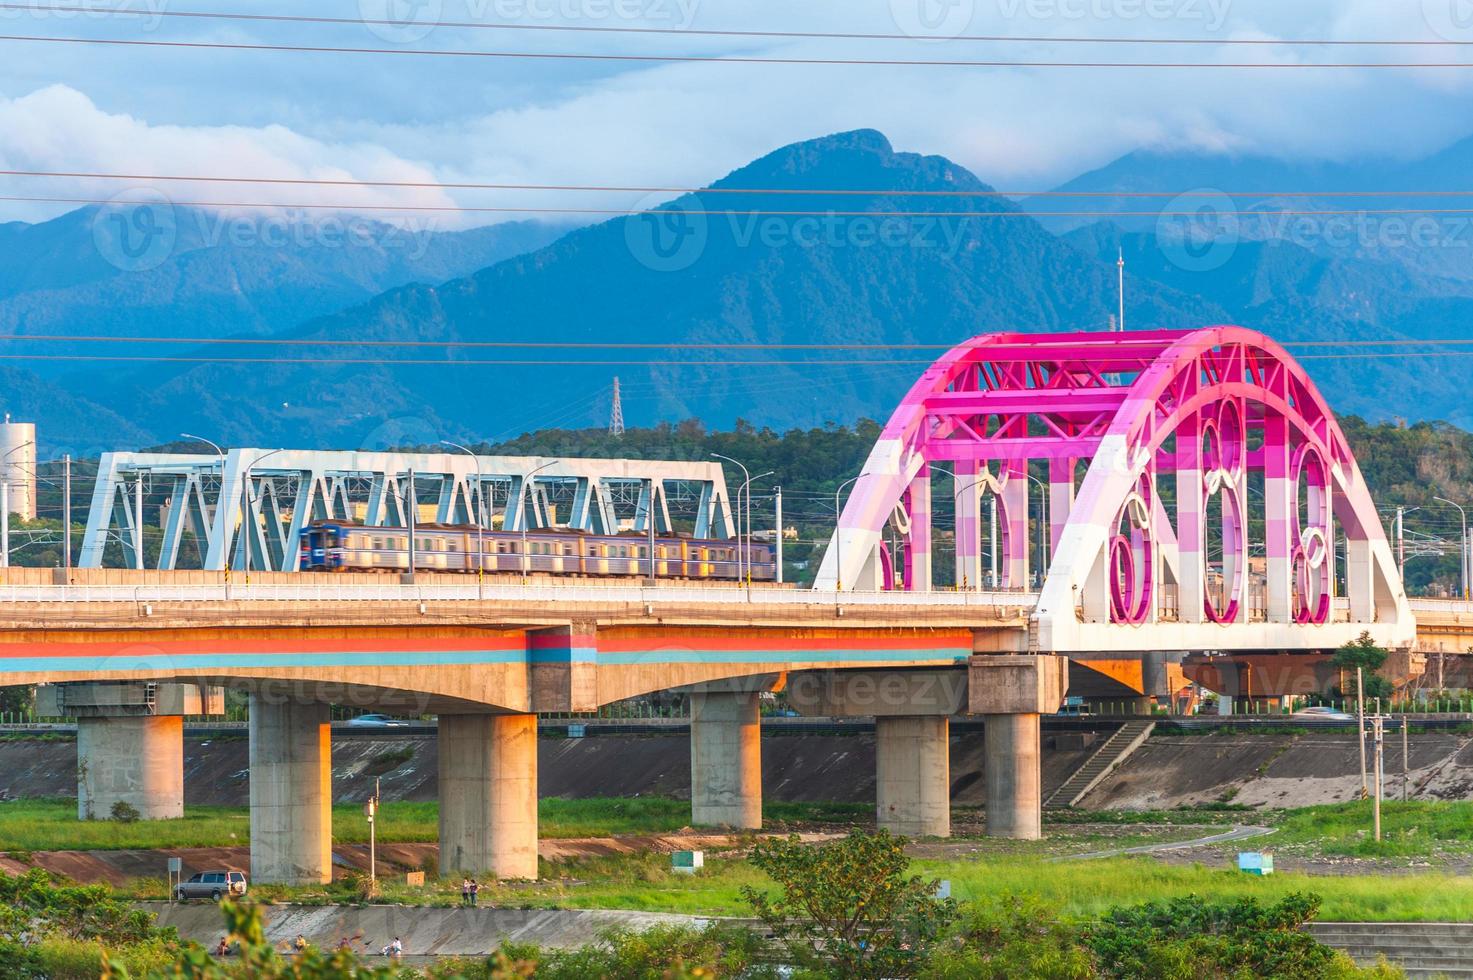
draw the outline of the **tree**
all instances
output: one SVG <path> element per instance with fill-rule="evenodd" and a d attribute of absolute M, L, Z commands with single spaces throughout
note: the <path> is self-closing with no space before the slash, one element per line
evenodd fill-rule
<path fill-rule="evenodd" d="M 1334 666 L 1350 675 L 1358 668 L 1362 669 L 1364 694 L 1367 698 L 1389 698 L 1393 693 L 1393 685 L 1378 672 L 1389 656 L 1388 651 L 1376 645 L 1369 632 L 1363 632 L 1356 640 L 1348 642 L 1337 649 L 1331 660 Z M 1342 685 L 1341 696 L 1354 696 L 1355 690 L 1348 681 Z"/>
<path fill-rule="evenodd" d="M 803 844 L 796 835 L 761 841 L 752 850 L 751 862 L 779 885 L 777 896 L 743 885 L 743 895 L 799 966 L 848 978 L 908 977 L 916 975 L 939 937 L 957 915 L 953 900 L 936 898 L 938 882 L 906 874 L 910 862 L 903 850 L 908 839 L 881 830 L 871 835 L 858 830 L 842 839 L 815 846 Z"/>

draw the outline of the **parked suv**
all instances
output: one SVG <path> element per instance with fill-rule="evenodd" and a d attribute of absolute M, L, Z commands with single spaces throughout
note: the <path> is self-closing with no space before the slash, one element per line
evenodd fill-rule
<path fill-rule="evenodd" d="M 218 901 L 227 896 L 236 897 L 244 895 L 247 890 L 247 880 L 244 873 L 237 871 L 211 871 L 197 873 L 176 887 L 175 898 L 179 900 L 207 897 L 214 901 Z"/>

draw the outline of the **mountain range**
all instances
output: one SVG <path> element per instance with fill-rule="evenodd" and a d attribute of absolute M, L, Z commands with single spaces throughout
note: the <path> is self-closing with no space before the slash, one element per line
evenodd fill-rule
<path fill-rule="evenodd" d="M 610 382 L 618 375 L 629 424 L 696 416 L 717 427 L 741 418 L 775 427 L 884 416 L 939 349 L 990 330 L 1104 329 L 1116 307 L 1116 255 L 1126 260 L 1126 327 L 1179 328 L 1235 321 L 1291 342 L 1320 344 L 1297 349 L 1339 412 L 1468 422 L 1469 362 L 1459 357 L 1362 356 L 1345 341 L 1467 337 L 1473 279 L 1445 242 L 1441 254 L 1416 257 L 1411 246 L 1344 247 L 1309 236 L 1264 236 L 1237 226 L 1211 238 L 1122 212 L 1162 207 L 1123 194 L 1221 187 L 1234 191 L 1449 186 L 1457 153 L 1473 159 L 1473 144 L 1460 144 L 1415 170 L 1410 164 L 1298 165 L 1269 160 L 1135 153 L 1061 187 L 1105 194 L 1083 206 L 1071 198 L 999 199 L 979 177 L 943 157 L 897 152 L 879 132 L 860 129 L 785 146 L 658 210 L 570 230 L 525 223 L 426 235 L 415 255 L 375 246 L 269 248 L 210 234 L 208 216 L 177 212 L 174 250 L 152 268 L 123 270 L 99 213 L 74 212 L 41 225 L 0 225 L 0 334 L 211 338 L 209 346 L 4 341 L 0 357 L 10 361 L 5 409 L 34 420 L 48 446 L 126 448 L 197 431 L 223 443 L 361 448 L 445 439 L 497 439 L 542 426 L 597 424 L 607 419 Z M 73 356 L 178 356 L 186 360 L 29 362 L 12 357 L 39 352 Z M 279 348 L 231 341 L 289 340 Z M 1062 211 L 1110 212 L 1081 220 Z"/>

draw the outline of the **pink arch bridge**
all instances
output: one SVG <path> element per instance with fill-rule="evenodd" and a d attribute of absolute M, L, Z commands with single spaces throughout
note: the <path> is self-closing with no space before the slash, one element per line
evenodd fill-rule
<path fill-rule="evenodd" d="M 1386 646 L 1410 646 L 1416 629 L 1388 543 L 1350 448 L 1323 397 L 1289 353 L 1267 336 L 1233 325 L 1188 331 L 981 335 L 953 349 L 925 371 L 890 419 L 855 484 L 818 575 L 817 588 L 927 590 L 932 588 L 932 477 L 937 468 L 952 475 L 956 588 L 1030 591 L 1033 554 L 1044 555 L 1029 645 L 1041 651 L 1172 649 L 1325 649 L 1368 631 Z M 1030 534 L 1030 485 L 1039 487 L 1039 541 Z"/>

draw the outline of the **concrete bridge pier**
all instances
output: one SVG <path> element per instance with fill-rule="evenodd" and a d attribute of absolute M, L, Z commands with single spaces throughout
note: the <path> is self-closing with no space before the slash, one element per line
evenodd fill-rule
<path fill-rule="evenodd" d="M 876 716 L 876 809 L 878 826 L 893 833 L 913 837 L 950 837 L 949 719 L 945 716 L 923 715 L 919 716 Z"/>
<path fill-rule="evenodd" d="M 986 792 L 986 833 L 990 836 L 1030 840 L 1042 837 L 1041 747 L 1040 714 L 1057 712 L 1068 682 L 1068 659 L 1056 656 L 1019 655 L 1015 656 L 973 656 L 969 669 L 969 705 L 971 713 L 984 716 L 984 773 Z"/>
<path fill-rule="evenodd" d="M 252 693 L 248 723 L 250 781 L 251 876 L 254 882 L 282 884 L 328 883 L 331 879 L 331 745 L 329 704 L 313 702 L 286 702 Z"/>
<path fill-rule="evenodd" d="M 690 721 L 692 822 L 694 826 L 759 829 L 762 821 L 762 789 L 759 692 L 754 690 L 709 689 L 692 692 Z"/>
<path fill-rule="evenodd" d="M 37 713 L 44 717 L 73 717 L 77 726 L 77 782 L 78 820 L 109 819 L 118 805 L 133 808 L 142 819 L 174 819 L 183 817 L 183 715 L 223 713 L 223 690 L 180 683 L 125 682 L 81 682 L 41 686 L 37 692 Z"/>
<path fill-rule="evenodd" d="M 530 714 L 441 714 L 438 727 L 439 840 L 441 873 L 490 873 L 502 879 L 537 879 L 538 871 L 537 716 Z"/>

